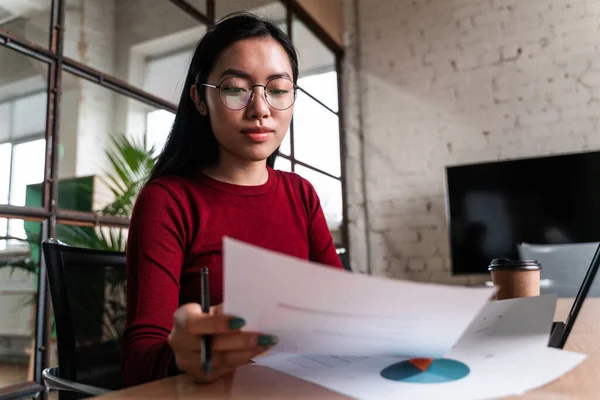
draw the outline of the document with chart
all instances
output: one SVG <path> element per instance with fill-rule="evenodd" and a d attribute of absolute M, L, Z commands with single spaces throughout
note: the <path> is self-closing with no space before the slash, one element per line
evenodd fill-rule
<path fill-rule="evenodd" d="M 255 359 L 256 364 L 268 367 L 324 387 L 356 399 L 367 400 L 375 400 L 400 399 L 404 400 L 455 399 L 468 400 L 489 399 L 522 394 L 529 390 L 542 386 L 558 378 L 582 362 L 585 356 L 581 354 L 546 347 L 542 348 L 522 349 L 513 353 L 501 354 L 494 358 L 472 360 L 468 358 L 450 356 L 434 360 L 428 370 L 421 371 L 416 368 L 406 359 L 390 357 L 347 357 L 291 354 L 279 353 Z"/>
<path fill-rule="evenodd" d="M 468 288 L 396 281 L 350 273 L 292 258 L 227 238 L 224 243 L 224 312 L 244 317 L 247 322 L 246 328 L 277 335 L 280 342 L 269 354 L 255 358 L 255 364 L 271 368 L 357 399 L 437 399 L 441 398 L 486 399 L 522 393 L 553 381 L 582 362 L 586 355 L 546 347 L 556 305 L 556 295 L 550 295 L 491 302 L 492 288 Z M 424 370 L 417 361 L 421 358 L 432 359 Z"/>
<path fill-rule="evenodd" d="M 267 332 L 279 337 L 277 349 L 282 352 L 310 354 L 335 354 L 341 356 L 381 356 L 440 357 L 449 351 L 492 295 L 493 288 L 471 288 L 407 282 L 357 274 L 312 263 L 272 252 L 231 239 L 224 239 L 224 311 L 246 319 L 246 329 Z"/>
<path fill-rule="evenodd" d="M 255 363 L 303 379 L 357 399 L 386 399 L 421 400 L 447 398 L 458 398 L 462 400 L 495 398 L 520 394 L 553 381 L 581 363 L 586 355 L 547 347 L 548 337 L 548 325 L 552 322 L 556 295 L 544 295 L 539 297 L 523 298 L 489 303 L 477 316 L 455 346 L 441 358 L 436 358 L 426 370 L 420 370 L 406 357 L 347 357 L 332 355 L 293 354 L 275 352 L 271 355 L 256 358 Z"/>

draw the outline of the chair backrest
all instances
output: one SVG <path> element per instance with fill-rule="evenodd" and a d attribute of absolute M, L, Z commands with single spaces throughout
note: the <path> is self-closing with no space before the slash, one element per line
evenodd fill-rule
<path fill-rule="evenodd" d="M 541 278 L 549 283 L 541 287 L 541 293 L 555 293 L 560 297 L 575 297 L 577 294 L 588 269 L 598 246 L 598 242 L 589 242 L 587 243 L 559 244 L 552 245 L 523 243 L 518 245 L 518 252 L 521 259 L 537 260 L 542 265 Z M 600 296 L 598 292 L 600 285 L 594 285 L 588 294 L 589 297 L 593 297 Z"/>
<path fill-rule="evenodd" d="M 67 245 L 50 238 L 42 243 L 54 314 L 58 354 L 59 378 L 113 390 L 125 387 L 121 372 L 121 352 L 122 336 L 126 321 L 126 258 L 124 252 L 87 249 Z M 78 398 L 75 393 L 66 393 L 64 397 L 61 391 L 61 399 L 70 397 Z"/>

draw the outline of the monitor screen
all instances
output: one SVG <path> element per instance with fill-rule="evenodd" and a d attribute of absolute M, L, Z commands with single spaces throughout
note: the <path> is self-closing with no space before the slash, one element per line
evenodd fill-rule
<path fill-rule="evenodd" d="M 451 269 L 453 274 L 488 274 L 487 267 L 493 258 L 519 258 L 517 247 L 518 243 L 547 244 L 562 244 L 600 241 L 600 152 L 581 153 L 446 167 L 446 191 L 451 257 Z"/>

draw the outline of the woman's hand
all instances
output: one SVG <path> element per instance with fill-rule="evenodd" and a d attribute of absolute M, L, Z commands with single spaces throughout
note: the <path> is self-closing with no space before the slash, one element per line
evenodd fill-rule
<path fill-rule="evenodd" d="M 243 319 L 234 316 L 221 314 L 219 306 L 211 308 L 210 314 L 204 314 L 199 304 L 190 303 L 181 306 L 174 314 L 174 326 L 169 336 L 168 341 L 175 354 L 175 359 L 178 369 L 191 375 L 199 382 L 210 382 L 242 365 L 249 363 L 252 358 L 266 351 L 278 342 L 276 337 L 255 332 L 245 332 L 239 331 L 245 323 Z M 203 335 L 212 335 L 212 370 L 209 376 L 205 375 L 202 365 L 201 344 Z"/>

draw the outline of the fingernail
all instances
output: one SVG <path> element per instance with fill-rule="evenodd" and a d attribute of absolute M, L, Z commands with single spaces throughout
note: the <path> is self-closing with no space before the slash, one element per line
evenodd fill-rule
<path fill-rule="evenodd" d="M 237 317 L 233 317 L 235 318 L 231 318 L 228 322 L 228 325 L 230 329 L 238 329 L 244 326 L 245 324 L 245 320 L 241 318 Z"/>
<path fill-rule="evenodd" d="M 258 338 L 258 344 L 261 346 L 268 346 L 277 344 L 278 340 L 279 339 L 275 336 L 269 335 L 260 335 Z"/>

